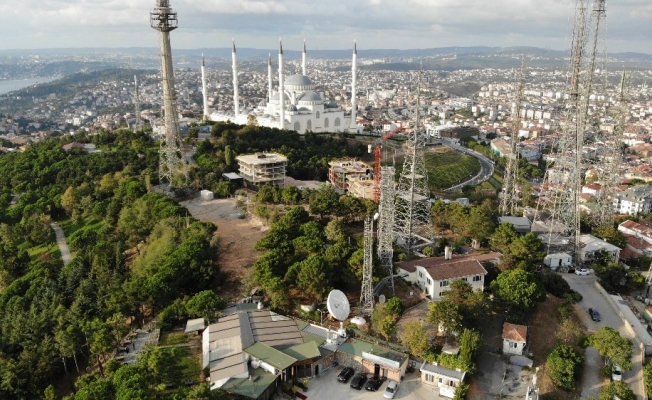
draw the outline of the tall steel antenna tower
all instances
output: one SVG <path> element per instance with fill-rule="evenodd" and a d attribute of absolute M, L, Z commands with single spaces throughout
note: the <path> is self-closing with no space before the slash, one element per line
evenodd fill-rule
<path fill-rule="evenodd" d="M 547 169 L 544 182 L 547 192 L 546 198 L 552 203 L 550 217 L 546 222 L 549 228 L 548 239 L 548 252 L 552 246 L 557 246 L 559 250 L 571 252 L 575 263 L 579 262 L 580 238 L 580 221 L 581 213 L 579 209 L 582 180 L 584 134 L 586 127 L 586 115 L 587 111 L 582 96 L 587 96 L 591 93 L 586 91 L 586 84 L 593 78 L 583 79 L 583 72 L 590 74 L 594 71 L 585 71 L 586 59 L 587 28 L 586 19 L 586 0 L 578 0 L 577 4 L 570 61 L 570 70 L 567 91 L 568 100 L 560 138 L 553 150 L 554 165 Z M 541 217 L 542 213 L 537 213 L 537 217 Z M 553 239 L 553 231 L 557 237 Z"/>
<path fill-rule="evenodd" d="M 174 83 L 170 37 L 170 32 L 178 27 L 177 13 L 170 7 L 169 0 L 157 0 L 157 5 L 150 13 L 150 21 L 151 27 L 159 31 L 161 60 L 161 71 L 163 90 L 164 128 L 165 132 L 160 142 L 159 159 L 159 179 L 161 183 L 167 183 L 171 186 L 185 186 L 187 182 L 187 171 L 180 150 L 180 139 Z"/>
<path fill-rule="evenodd" d="M 430 193 L 427 181 L 427 171 L 425 166 L 424 153 L 427 138 L 425 130 L 420 127 L 420 92 L 421 74 L 420 70 L 417 88 L 417 97 L 414 128 L 411 136 L 406 143 L 406 147 L 404 164 L 400 173 L 398 185 L 396 192 L 394 229 L 398 244 L 405 249 L 409 258 L 414 250 L 421 244 L 431 242 L 426 236 L 430 235 L 429 228 L 431 221 Z"/>
<path fill-rule="evenodd" d="M 519 165 L 518 134 L 521 127 L 522 109 L 522 105 L 524 98 L 524 58 L 522 60 L 519 83 L 516 92 L 512 118 L 512 124 L 510 138 L 510 146 L 511 154 L 507 161 L 507 164 L 504 175 L 502 195 L 500 206 L 501 216 L 516 215 L 519 200 L 518 193 Z"/>
<path fill-rule="evenodd" d="M 393 232 L 394 226 L 395 207 L 394 203 L 395 199 L 395 168 L 392 166 L 383 166 L 380 170 L 381 179 L 380 184 L 379 216 L 378 229 L 378 245 L 377 252 L 380 263 L 380 267 L 385 270 L 390 278 L 389 283 L 393 296 L 395 293 L 393 274 L 393 246 L 394 236 Z"/>
<path fill-rule="evenodd" d="M 141 127 L 140 103 L 139 98 L 138 82 L 136 74 L 134 75 L 134 81 L 135 85 L 134 94 L 135 118 L 136 116 L 134 130 L 136 131 L 140 129 Z"/>
<path fill-rule="evenodd" d="M 373 218 L 367 214 L 364 224 L 364 247 L 363 270 L 362 285 L 360 303 L 360 313 L 364 315 L 372 315 L 374 304 L 372 275 L 373 271 L 373 221 L 376 217 Z"/>

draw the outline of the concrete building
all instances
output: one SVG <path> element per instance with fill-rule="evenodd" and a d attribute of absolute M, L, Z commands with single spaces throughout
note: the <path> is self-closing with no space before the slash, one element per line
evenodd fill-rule
<path fill-rule="evenodd" d="M 518 233 L 525 234 L 529 233 L 531 230 L 531 225 L 530 220 L 526 217 L 503 216 L 498 218 L 499 224 L 506 223 L 511 224 Z"/>
<path fill-rule="evenodd" d="M 424 361 L 420 369 L 422 383 L 429 385 L 439 387 L 439 395 L 444 397 L 453 398 L 457 387 L 463 382 L 466 372 L 459 370 L 453 370 L 440 365 L 436 363 L 431 364 Z"/>
<path fill-rule="evenodd" d="M 415 285 L 425 293 L 427 293 L 434 302 L 440 300 L 444 293 L 449 290 L 452 282 L 459 279 L 467 281 L 476 292 L 484 289 L 484 278 L 487 273 L 485 269 L 480 263 L 484 261 L 496 261 L 502 256 L 498 253 L 461 255 L 453 257 L 448 248 L 445 257 L 434 257 L 402 262 L 399 267 L 406 276 L 406 280 Z"/>
<path fill-rule="evenodd" d="M 527 342 L 527 326 L 514 324 L 505 322 L 503 326 L 502 338 L 503 340 L 503 354 L 516 355 L 523 355 Z"/>
<path fill-rule="evenodd" d="M 343 160 L 336 160 L 329 162 L 328 180 L 336 189 L 341 194 L 349 193 L 350 188 L 350 184 L 352 180 L 364 181 L 372 179 L 373 170 L 369 165 L 363 162 L 352 159 L 347 159 Z"/>
<path fill-rule="evenodd" d="M 362 198 L 370 200 L 374 200 L 374 189 L 375 183 L 373 179 L 369 178 L 352 178 L 349 182 L 348 194 L 355 197 Z"/>
<path fill-rule="evenodd" d="M 276 185 L 283 189 L 285 185 L 286 170 L 287 162 L 287 158 L 277 153 L 256 153 L 258 154 L 242 155 L 235 157 L 239 165 L 239 175 L 248 183 L 256 187 L 266 184 Z"/>
<path fill-rule="evenodd" d="M 583 263 L 589 263 L 594 260 L 596 253 L 600 251 L 605 251 L 611 255 L 613 262 L 617 262 L 620 256 L 620 252 L 622 249 L 592 235 L 588 234 L 580 235 L 580 261 Z"/>
<path fill-rule="evenodd" d="M 622 214 L 636 215 L 636 214 L 641 213 L 645 214 L 649 213 L 652 205 L 652 186 L 644 185 L 640 185 L 631 187 L 624 191 L 616 194 L 613 204 L 615 213 Z"/>
<path fill-rule="evenodd" d="M 568 268 L 572 265 L 572 256 L 566 253 L 553 253 L 545 256 L 543 261 L 544 265 L 548 266 L 553 270 Z"/>

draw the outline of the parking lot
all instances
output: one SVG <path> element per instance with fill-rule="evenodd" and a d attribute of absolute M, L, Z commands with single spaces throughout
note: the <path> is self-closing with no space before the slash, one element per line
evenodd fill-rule
<path fill-rule="evenodd" d="M 331 368 L 318 377 L 310 380 L 308 385 L 308 389 L 304 394 L 311 400 L 362 400 L 381 399 L 388 382 L 384 382 L 376 392 L 361 390 L 360 391 L 350 388 L 349 383 L 341 383 L 337 381 L 337 375 L 343 369 L 342 365 L 337 367 Z M 394 398 L 399 399 L 432 400 L 447 399 L 439 396 L 438 388 L 422 384 L 419 372 L 417 368 L 414 372 L 406 374 L 404 381 L 399 383 L 399 389 Z"/>

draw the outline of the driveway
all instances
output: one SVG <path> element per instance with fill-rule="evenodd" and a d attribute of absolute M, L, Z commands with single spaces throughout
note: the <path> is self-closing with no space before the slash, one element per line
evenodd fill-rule
<path fill-rule="evenodd" d="M 383 398 L 383 393 L 387 385 L 387 381 L 375 392 L 370 392 L 363 390 L 359 391 L 351 388 L 348 383 L 344 384 L 337 381 L 337 375 L 343 367 L 339 366 L 334 368 L 331 368 L 318 377 L 310 380 L 308 386 L 308 390 L 303 394 L 307 396 L 308 400 L 377 400 Z M 420 378 L 420 372 L 416 371 L 405 375 L 405 379 L 399 385 L 399 389 L 394 398 L 396 399 L 425 400 L 451 400 L 444 397 L 440 397 L 437 388 L 422 384 Z"/>
<path fill-rule="evenodd" d="M 625 328 L 623 321 L 613 308 L 594 286 L 596 279 L 595 275 L 581 276 L 573 274 L 562 273 L 563 278 L 568 282 L 572 289 L 578 292 L 583 296 L 583 300 L 575 305 L 580 317 L 589 332 L 595 332 L 603 326 L 608 326 L 618 331 L 623 337 L 633 340 L 634 338 Z M 581 398 L 586 400 L 589 396 L 597 399 L 599 390 L 608 383 L 608 380 L 601 377 L 599 371 L 605 362 L 594 348 L 587 348 L 585 355 L 586 359 L 584 372 Z M 623 373 L 623 379 L 634 392 L 638 399 L 644 399 L 641 352 L 635 349 L 632 361 L 634 369 Z M 601 322 L 593 322 L 588 314 L 588 307 L 598 310 L 601 316 Z"/>

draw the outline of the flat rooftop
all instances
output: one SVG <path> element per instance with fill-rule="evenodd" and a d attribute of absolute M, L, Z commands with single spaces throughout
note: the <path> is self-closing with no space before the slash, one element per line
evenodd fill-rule
<path fill-rule="evenodd" d="M 263 164 L 276 163 L 287 162 L 287 158 L 285 156 L 275 153 L 256 153 L 258 154 L 241 155 L 236 157 L 237 160 L 247 164 L 261 165 Z"/>

